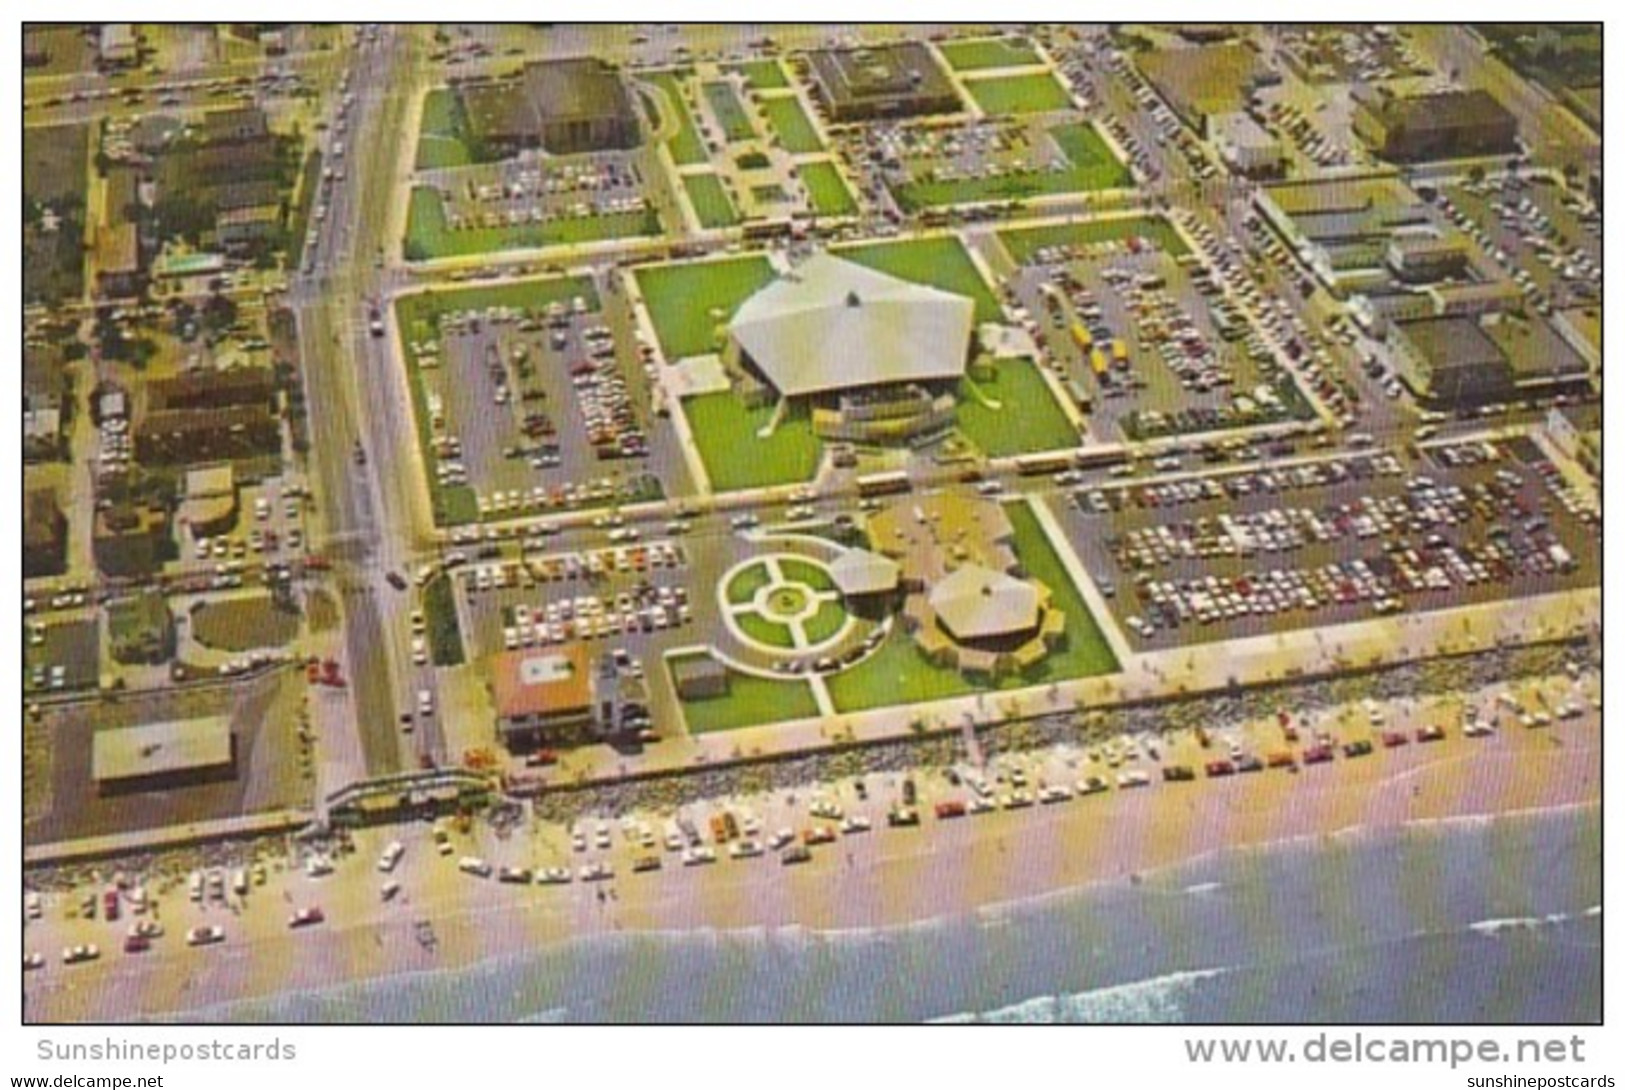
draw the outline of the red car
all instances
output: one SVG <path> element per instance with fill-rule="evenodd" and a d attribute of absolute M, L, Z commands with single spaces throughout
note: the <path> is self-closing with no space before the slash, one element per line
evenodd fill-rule
<path fill-rule="evenodd" d="M 1208 762 L 1205 766 L 1206 774 L 1210 777 L 1222 777 L 1232 775 L 1235 771 L 1234 765 L 1229 760 L 1216 760 Z"/>
<path fill-rule="evenodd" d="M 133 934 L 126 937 L 123 944 L 124 952 L 128 954 L 142 953 L 151 949 L 152 944 L 150 939 L 144 935 Z"/>
<path fill-rule="evenodd" d="M 945 801 L 937 804 L 935 808 L 935 812 L 938 819 L 951 819 L 964 817 L 966 813 L 966 806 L 960 801 Z"/>
<path fill-rule="evenodd" d="M 1306 748 L 1303 752 L 1302 757 L 1304 765 L 1310 765 L 1329 762 L 1333 760 L 1334 756 L 1332 746 L 1325 744 L 1319 744 Z"/>
<path fill-rule="evenodd" d="M 297 910 L 289 919 L 289 927 L 295 929 L 315 925 L 324 922 L 325 916 L 321 908 L 317 907 Z"/>
<path fill-rule="evenodd" d="M 1403 732 L 1397 731 L 1384 731 L 1381 736 L 1382 745 L 1386 748 L 1395 748 L 1403 746 L 1407 744 L 1409 740 L 1407 736 Z"/>

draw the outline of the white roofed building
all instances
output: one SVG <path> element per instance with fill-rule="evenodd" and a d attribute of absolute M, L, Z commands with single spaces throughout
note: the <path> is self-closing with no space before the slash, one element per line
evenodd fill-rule
<path fill-rule="evenodd" d="M 913 283 L 824 252 L 812 257 L 759 291 L 742 305 L 729 326 L 728 362 L 761 385 L 760 393 L 783 399 L 812 399 L 814 430 L 823 437 L 862 441 L 905 439 L 951 424 L 954 404 L 952 388 L 963 377 L 971 358 L 975 304 L 970 298 Z"/>

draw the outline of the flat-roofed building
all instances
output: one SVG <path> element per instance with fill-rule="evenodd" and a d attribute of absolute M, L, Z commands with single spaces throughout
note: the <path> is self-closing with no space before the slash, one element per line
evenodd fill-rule
<path fill-rule="evenodd" d="M 47 459 L 56 457 L 63 450 L 62 429 L 64 398 L 67 388 L 63 351 L 58 344 L 32 341 L 24 344 L 23 363 L 23 427 L 25 460 Z"/>
<path fill-rule="evenodd" d="M 1286 155 L 1280 140 L 1263 128 L 1261 124 L 1245 111 L 1233 111 L 1207 116 L 1207 136 L 1225 163 L 1235 174 L 1254 179 L 1282 177 L 1286 167 Z"/>
<path fill-rule="evenodd" d="M 264 140 L 271 134 L 266 113 L 257 106 L 241 106 L 208 111 L 204 113 L 194 127 L 195 136 L 204 143 L 218 145 L 238 144 Z"/>
<path fill-rule="evenodd" d="M 674 688 L 679 698 L 685 700 L 701 699 L 725 695 L 729 689 L 729 676 L 726 667 L 710 654 L 692 654 L 673 658 L 668 662 Z"/>
<path fill-rule="evenodd" d="M 1513 370 L 1504 352 L 1473 318 L 1441 317 L 1392 324 L 1389 342 L 1394 348 L 1398 375 L 1420 400 L 1444 406 L 1465 406 L 1503 400 L 1513 393 Z"/>
<path fill-rule="evenodd" d="M 92 777 L 102 795 L 170 789 L 236 777 L 235 737 L 229 715 L 165 721 L 99 730 L 92 736 Z"/>
<path fill-rule="evenodd" d="M 1445 91 L 1428 94 L 1400 95 L 1386 87 L 1357 87 L 1354 94 L 1357 105 L 1353 117 L 1353 130 L 1377 156 L 1397 163 L 1513 154 L 1518 151 L 1518 126 L 1516 118 L 1485 90 Z"/>
<path fill-rule="evenodd" d="M 570 744 L 591 738 L 595 715 L 594 673 L 586 646 L 577 643 L 554 649 L 509 651 L 493 657 L 491 667 L 492 689 L 499 737 L 510 750 L 518 752 L 549 745 Z"/>
<path fill-rule="evenodd" d="M 1135 61 L 1140 71 L 1174 112 L 1197 133 L 1207 133 L 1210 116 L 1236 113 L 1245 109 L 1251 96 L 1258 88 L 1280 82 L 1280 77 L 1250 42 L 1237 41 L 1214 44 L 1149 50 L 1136 55 Z"/>
<path fill-rule="evenodd" d="M 925 45 L 914 41 L 889 44 L 813 51 L 808 58 L 813 87 L 835 121 L 846 122 L 958 112 L 964 108 L 952 82 Z"/>
<path fill-rule="evenodd" d="M 97 290 L 103 297 L 120 299 L 134 297 L 140 293 L 143 281 L 143 271 L 137 225 L 132 221 L 125 221 L 109 227 L 103 227 L 96 232 L 95 264 Z"/>
<path fill-rule="evenodd" d="M 105 23 L 100 26 L 98 34 L 98 59 L 101 67 L 113 69 L 130 67 L 140 62 L 139 40 L 134 23 Z"/>
<path fill-rule="evenodd" d="M 518 76 L 495 80 L 470 81 L 457 88 L 473 141 L 488 155 L 507 156 L 538 147 L 556 155 L 630 149 L 642 140 L 637 107 L 620 71 L 595 57 L 576 57 L 528 63 Z"/>
<path fill-rule="evenodd" d="M 1429 282 L 1460 277 L 1468 271 L 1469 255 L 1464 238 L 1458 234 L 1421 230 L 1397 232 L 1389 239 L 1386 258 L 1387 266 L 1399 280 L 1410 283 Z"/>
<path fill-rule="evenodd" d="M 229 532 L 236 523 L 239 511 L 237 489 L 233 467 L 229 461 L 189 468 L 185 476 L 184 494 L 177 517 L 195 539 L 216 537 Z"/>

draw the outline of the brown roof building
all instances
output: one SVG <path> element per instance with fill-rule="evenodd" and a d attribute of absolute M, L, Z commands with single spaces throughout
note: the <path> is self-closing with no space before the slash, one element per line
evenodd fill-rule
<path fill-rule="evenodd" d="M 1512 154 L 1517 151 L 1518 126 L 1515 117 L 1485 90 L 1451 91 L 1419 95 L 1399 95 L 1386 88 L 1355 90 L 1357 107 L 1353 116 L 1353 129 L 1375 154 L 1396 163 Z"/>
<path fill-rule="evenodd" d="M 891 44 L 813 51 L 808 58 L 814 88 L 829 110 L 831 118 L 838 122 L 958 112 L 964 108 L 953 84 L 929 50 L 920 42 L 903 42 Z"/>
<path fill-rule="evenodd" d="M 546 745 L 571 743 L 585 738 L 594 720 L 594 674 L 586 646 L 577 642 L 557 649 L 508 651 L 494 657 L 491 664 L 492 690 L 499 737 L 511 750 L 520 751 Z"/>

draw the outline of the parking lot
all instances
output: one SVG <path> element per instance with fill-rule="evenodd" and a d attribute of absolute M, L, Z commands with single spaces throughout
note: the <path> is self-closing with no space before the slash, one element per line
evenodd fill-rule
<path fill-rule="evenodd" d="M 49 783 L 39 787 L 50 799 L 49 810 L 26 829 L 30 844 L 207 821 L 308 804 L 312 790 L 307 751 L 298 744 L 298 709 L 304 683 L 289 672 L 276 672 L 229 689 L 213 688 L 178 694 L 162 692 L 109 702 L 80 703 L 47 708 L 44 714 L 51 750 Z M 103 796 L 92 777 L 93 736 L 99 730 L 175 719 L 230 714 L 238 772 L 232 779 L 176 788 Z"/>
<path fill-rule="evenodd" d="M 1521 461 L 1505 445 L 1460 444 L 1470 455 L 1412 457 L 1379 453 L 1183 479 L 1155 485 L 1120 484 L 1077 492 L 1061 514 L 1085 564 L 1111 602 L 1114 615 L 1141 648 L 1158 648 L 1329 625 L 1400 612 L 1440 609 L 1593 585 L 1600 579 L 1595 533 L 1584 512 L 1547 480 L 1551 464 L 1537 456 Z"/>
<path fill-rule="evenodd" d="M 948 130 L 916 125 L 873 126 L 865 130 L 848 153 L 871 166 L 905 211 L 985 201 L 1012 201 L 1030 197 L 1098 190 L 1129 184 L 1129 174 L 1095 130 L 1084 121 L 1056 125 L 1052 123 L 1011 120 L 989 121 Z"/>
<path fill-rule="evenodd" d="M 1390 26 L 1339 25 L 1335 26 L 1283 26 L 1273 32 L 1277 50 L 1290 56 L 1294 68 L 1307 82 L 1337 84 L 1420 77 L 1429 75 L 1429 68 L 1412 47 L 1406 31 Z"/>
<path fill-rule="evenodd" d="M 513 227 L 550 222 L 554 220 L 641 211 L 644 206 L 643 181 L 634 154 L 607 152 L 539 160 L 525 157 L 476 167 L 422 172 L 422 176 L 440 191 L 450 229 Z"/>
<path fill-rule="evenodd" d="M 1547 317 L 1553 310 L 1595 302 L 1601 298 L 1601 213 L 1579 197 L 1570 195 L 1554 184 L 1505 178 L 1441 187 L 1435 206 L 1458 228 L 1474 238 L 1489 258 L 1518 285 L 1527 300 Z"/>
<path fill-rule="evenodd" d="M 505 307 L 450 311 L 441 317 L 438 340 L 408 344 L 408 359 L 422 385 L 438 484 L 445 489 L 471 488 L 479 516 L 502 515 L 595 501 L 616 502 L 654 494 L 657 488 L 644 480 L 648 446 L 646 377 L 624 356 L 636 356 L 635 349 L 623 347 L 585 297 L 577 295 L 569 304 L 554 302 L 544 314 Z"/>
<path fill-rule="evenodd" d="M 1263 340 L 1238 310 L 1225 302 L 1212 276 L 1190 259 L 1181 260 L 1154 248 L 1106 244 L 1087 257 L 1074 250 L 1038 251 L 1038 263 L 1024 266 L 1010 283 L 1019 300 L 1039 326 L 1053 365 L 1061 368 L 1071 388 L 1087 392 L 1093 403 L 1092 429 L 1102 439 L 1146 438 L 1267 423 L 1303 415 L 1302 401 Z"/>

